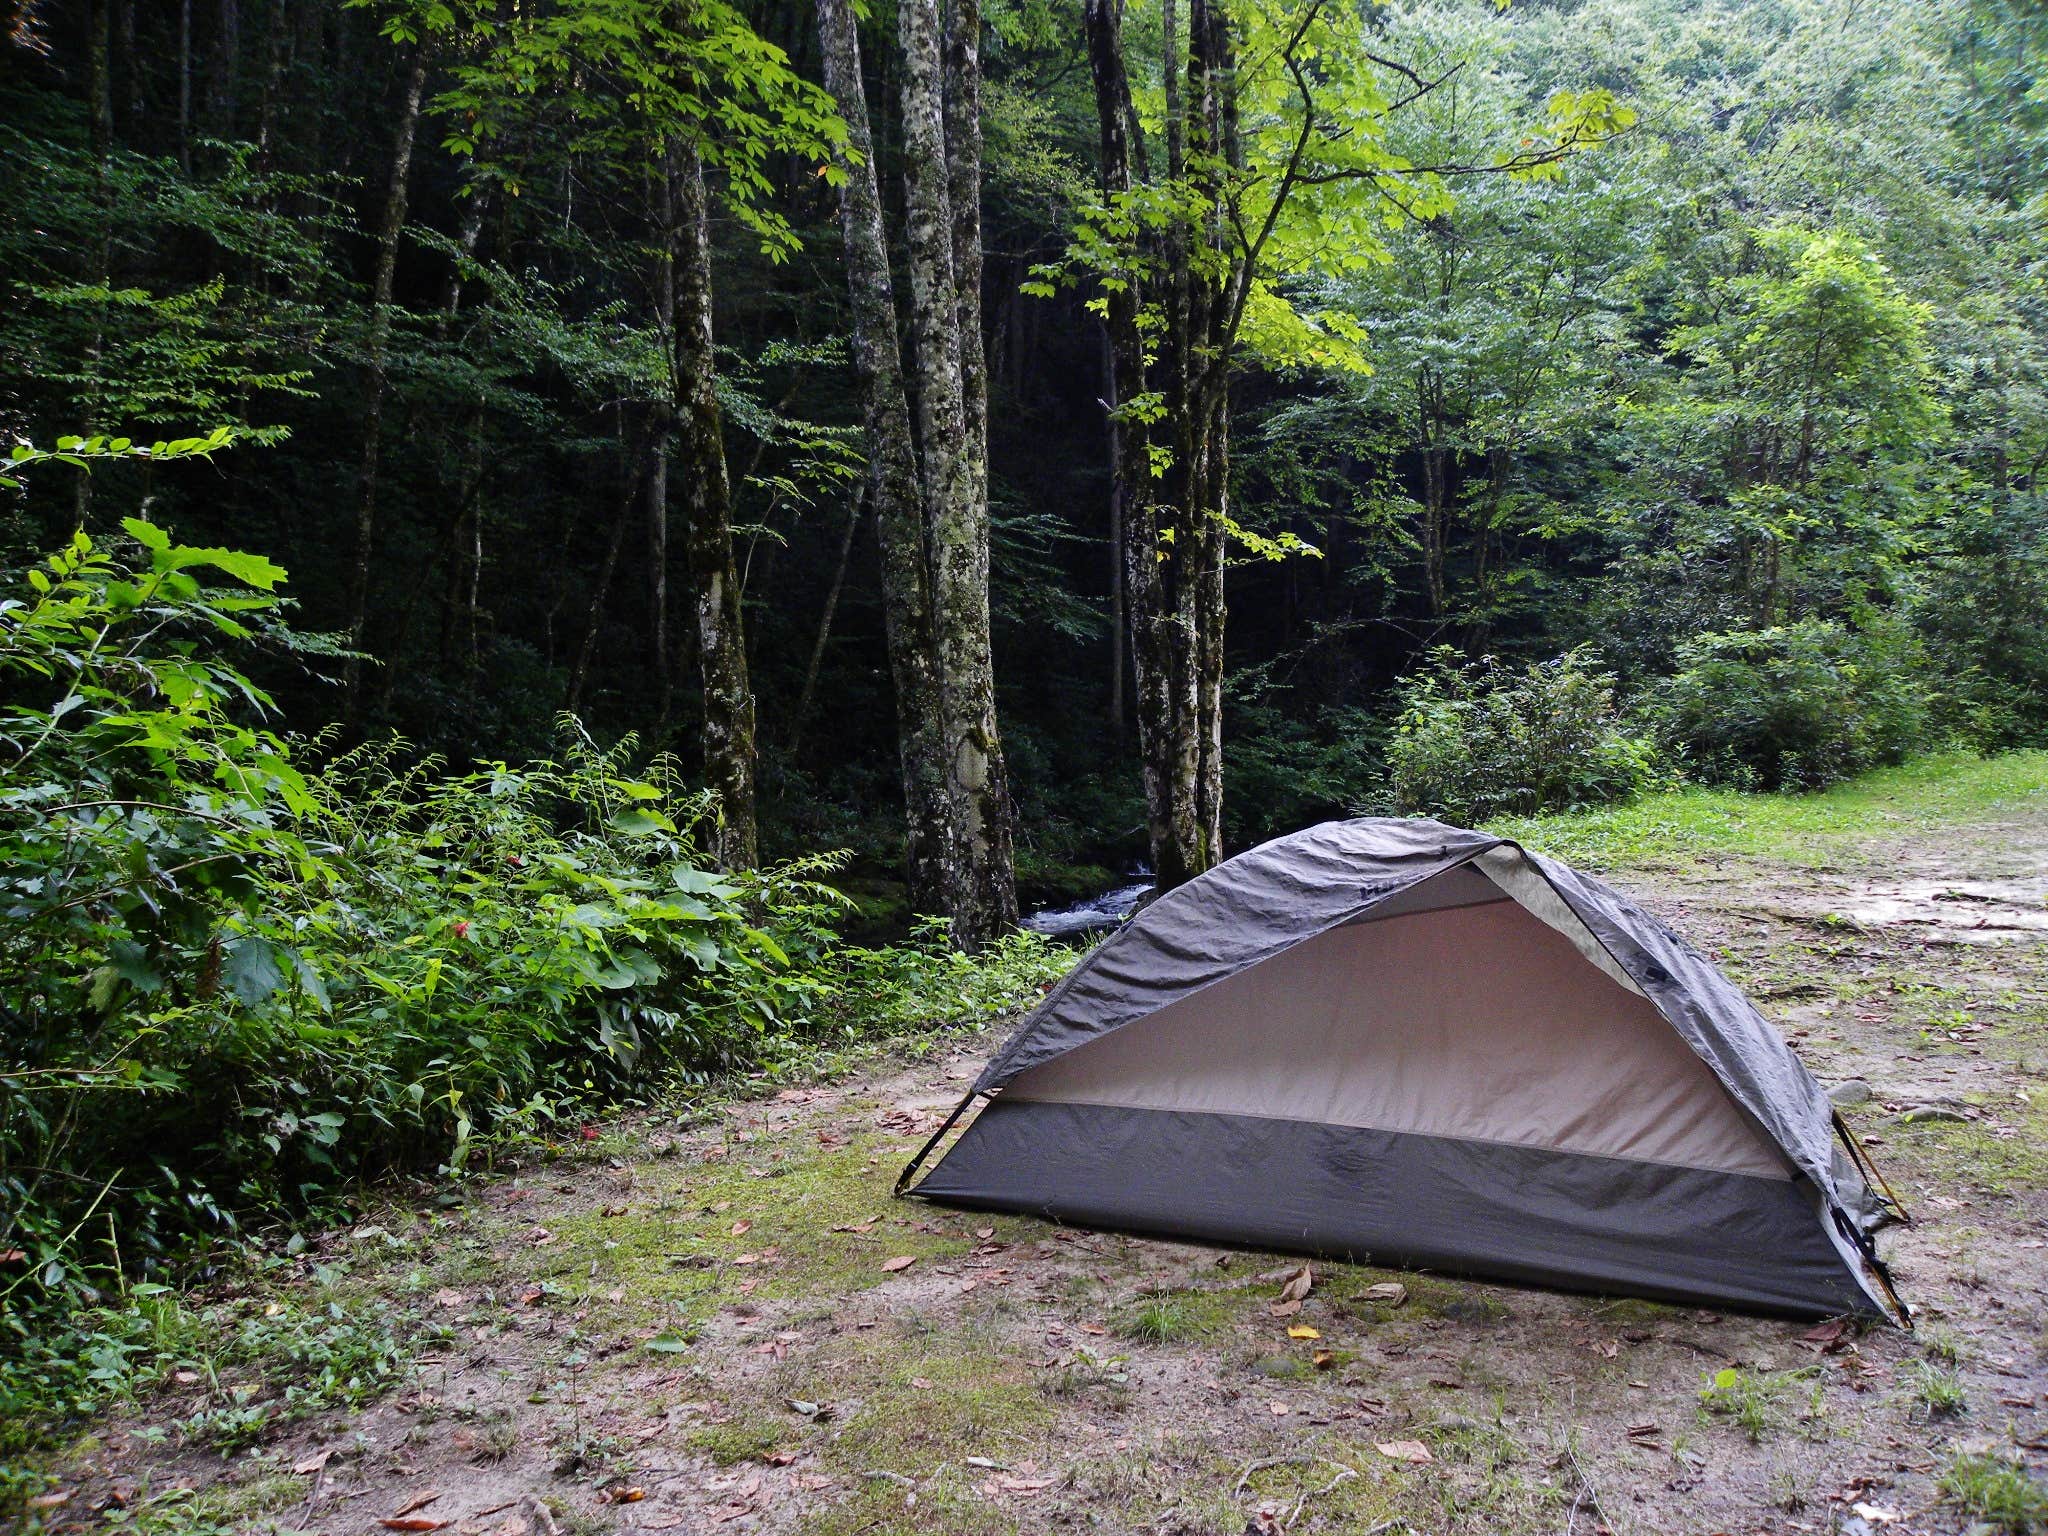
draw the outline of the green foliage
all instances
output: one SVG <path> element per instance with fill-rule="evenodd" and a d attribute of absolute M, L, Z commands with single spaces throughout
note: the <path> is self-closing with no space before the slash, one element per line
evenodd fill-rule
<path fill-rule="evenodd" d="M 1631 799 L 1653 783 L 1656 757 L 1648 740 L 1628 733 L 1616 710 L 1612 680 L 1583 649 L 1548 662 L 1517 667 L 1490 659 L 1471 665 L 1445 647 L 1399 687 L 1399 718 L 1387 745 L 1388 782 L 1398 809 L 1432 813 L 1468 825 L 1501 815 L 1533 815 Z"/>
<path fill-rule="evenodd" d="M 89 1294 L 84 1268 L 163 1255 L 187 1232 L 232 1230 L 248 1212 L 287 1214 L 363 1171 L 464 1163 L 473 1135 L 509 1118 L 543 1123 L 652 1069 L 701 1074 L 754 1061 L 803 1021 L 784 1016 L 816 991 L 792 972 L 830 942 L 829 860 L 730 877 L 703 867 L 688 831 L 710 808 L 679 788 L 672 763 L 628 774 L 630 742 L 605 752 L 569 726 L 561 764 L 447 774 L 390 744 L 360 748 L 306 771 L 306 750 L 263 726 L 270 701 L 227 656 L 273 617 L 283 571 L 257 556 L 181 545 L 153 523 L 127 520 L 128 543 L 103 546 L 81 533 L 0 606 L 1 733 L 12 754 L 0 781 L 0 893 L 10 922 L 0 942 L 0 992 L 12 1021 L 0 1074 L 0 1182 L 9 1194 L 0 1243 L 26 1255 L 8 1288 L 49 1297 Z M 206 573 L 240 585 L 207 589 Z"/>
<path fill-rule="evenodd" d="M 1703 635 L 1679 647 L 1679 673 L 1658 688 L 1654 704 L 1660 736 L 1691 773 L 1709 782 L 1766 790 L 1821 788 L 1873 767 L 1901 762 L 1910 752 L 1929 746 L 1929 683 L 1915 638 L 1895 624 L 1876 624 L 1859 632 L 1825 621 L 1809 620 L 1768 629 Z"/>

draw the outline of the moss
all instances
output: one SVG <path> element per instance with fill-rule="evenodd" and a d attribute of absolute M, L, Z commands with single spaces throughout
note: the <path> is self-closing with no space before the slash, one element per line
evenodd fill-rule
<path fill-rule="evenodd" d="M 920 1475 L 938 1462 L 978 1455 L 1011 1462 L 1040 1450 L 1052 1420 L 1052 1410 L 1013 1351 L 954 1352 L 940 1336 L 924 1341 L 865 1341 L 857 1357 L 820 1370 L 821 1381 L 870 1380 L 873 1384 L 833 1442 L 834 1456 L 861 1470 Z"/>
<path fill-rule="evenodd" d="M 911 1491 L 889 1480 L 863 1477 L 848 1499 L 815 1512 L 795 1527 L 800 1536 L 1012 1536 L 1021 1529 L 1016 1517 L 973 1492 L 969 1484 L 949 1468 L 917 1484 L 915 1503 L 908 1498 Z M 1044 1511 L 1033 1507 L 1033 1529 L 1039 1529 L 1035 1518 Z"/>
<path fill-rule="evenodd" d="M 702 1425 L 691 1431 L 685 1443 L 722 1467 L 748 1460 L 765 1459 L 776 1451 L 789 1447 L 799 1436 L 803 1427 L 792 1415 L 785 1420 L 757 1414 L 747 1414 L 723 1423 Z"/>
<path fill-rule="evenodd" d="M 889 1185 L 905 1146 L 903 1138 L 869 1135 L 842 1147 L 822 1148 L 806 1129 L 737 1145 L 724 1163 L 662 1165 L 663 1186 L 643 1191 L 622 1215 L 608 1216 L 594 1210 L 550 1218 L 547 1244 L 533 1250 L 531 1278 L 556 1285 L 599 1311 L 613 1290 L 630 1300 L 628 1315 L 644 1320 L 650 1303 L 666 1303 L 681 1326 L 702 1321 L 723 1301 L 745 1295 L 754 1300 L 837 1298 L 893 1280 L 881 1265 L 891 1257 L 909 1255 L 926 1262 L 963 1255 L 975 1242 L 967 1230 L 889 1201 Z M 834 1231 L 879 1218 L 868 1232 Z"/>

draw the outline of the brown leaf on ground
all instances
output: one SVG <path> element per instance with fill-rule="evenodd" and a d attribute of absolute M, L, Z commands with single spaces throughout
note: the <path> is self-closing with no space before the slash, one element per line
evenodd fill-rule
<path fill-rule="evenodd" d="M 751 1229 L 753 1223 L 749 1220 L 743 1219 L 733 1223 L 730 1229 L 730 1235 L 734 1237 L 742 1236 Z"/>
<path fill-rule="evenodd" d="M 884 1272 L 899 1272 L 907 1269 L 917 1262 L 917 1255 L 904 1255 L 890 1258 L 880 1266 Z"/>
<path fill-rule="evenodd" d="M 377 1524 L 386 1529 L 403 1532 L 429 1532 L 445 1528 L 454 1522 L 446 1520 L 440 1520 L 419 1516 L 393 1517 L 380 1518 Z"/>
<path fill-rule="evenodd" d="M 1407 1298 L 1406 1286 L 1397 1282 L 1381 1282 L 1368 1287 L 1361 1293 L 1361 1299 L 1396 1306 L 1403 1304 Z"/>
<path fill-rule="evenodd" d="M 1380 1454 L 1391 1459 L 1417 1464 L 1430 1463 L 1435 1459 L 1427 1446 L 1419 1440 L 1410 1439 L 1376 1443 L 1375 1448 Z"/>
<path fill-rule="evenodd" d="M 1303 1264 L 1289 1275 L 1283 1282 L 1277 1301 L 1304 1301 L 1311 1291 L 1315 1281 L 1311 1265 Z"/>

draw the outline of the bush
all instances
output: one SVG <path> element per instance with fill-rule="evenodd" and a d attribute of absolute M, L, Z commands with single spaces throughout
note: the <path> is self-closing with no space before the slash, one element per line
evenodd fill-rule
<path fill-rule="evenodd" d="M 264 727 L 272 706 L 230 658 L 275 625 L 282 571 L 256 555 L 182 546 L 154 524 L 128 519 L 123 542 L 78 535 L 0 606 L 0 906 L 0 1288 L 10 1319 L 96 1302 L 95 1276 L 152 1270 L 182 1246 L 309 1210 L 356 1179 L 398 1169 L 457 1171 L 493 1126 L 542 1127 L 642 1084 L 707 1078 L 861 1035 L 1021 1001 L 1065 963 L 1064 952 L 1023 937 L 972 963 L 936 941 L 880 954 L 846 949 L 834 931 L 846 900 L 823 884 L 836 854 L 735 874 L 708 867 L 691 834 L 716 808 L 684 787 L 667 759 L 630 771 L 631 741 L 603 750 L 566 720 L 561 761 L 452 773 L 387 741 L 309 765 L 315 751 Z"/>
<path fill-rule="evenodd" d="M 176 545 L 163 530 L 131 518 L 132 557 L 79 535 L 0 610 L 0 726 L 14 750 L 0 777 L 0 1000 L 9 1020 L 0 1072 L 0 1246 L 47 1292 L 74 1280 L 73 1237 L 109 1243 L 115 1221 L 125 1258 L 146 1261 L 184 1232 L 231 1229 L 244 1213 L 289 1211 L 353 1176 L 399 1167 L 460 1167 L 473 1133 L 510 1114 L 552 1116 L 566 1100 L 611 1090 L 652 1065 L 700 1073 L 752 1061 L 785 1032 L 784 1005 L 805 996 L 784 941 L 810 951 L 829 944 L 830 895 L 812 881 L 830 861 L 731 877 L 704 867 L 688 832 L 709 810 L 661 760 L 641 775 L 573 732 L 562 763 L 451 775 L 404 763 L 396 746 L 360 750 L 309 773 L 300 747 L 261 727 L 269 702 L 224 656 L 274 604 L 283 573 L 257 557 Z M 201 588 L 200 572 L 239 583 L 230 591 Z"/>
<path fill-rule="evenodd" d="M 1655 705 L 1661 739 L 1700 779 L 1755 791 L 1809 790 L 1823 787 L 1876 766 L 1898 763 L 1929 742 L 1929 700 L 1925 670 L 1917 644 L 1902 628 L 1887 624 L 1853 632 L 1831 622 L 1810 620 L 1780 627 L 1700 636 L 1678 648 L 1679 672 L 1657 690 Z"/>
<path fill-rule="evenodd" d="M 1596 668 L 1584 647 L 1545 663 L 1516 667 L 1490 659 L 1469 665 L 1448 648 L 1439 648 L 1430 664 L 1398 685 L 1399 715 L 1386 751 L 1391 793 L 1399 810 L 1422 811 L 1471 825 L 1496 816 L 1537 814 L 1632 799 L 1655 779 L 1655 756 L 1650 742 L 1627 731 L 1617 713 L 1611 676 Z"/>

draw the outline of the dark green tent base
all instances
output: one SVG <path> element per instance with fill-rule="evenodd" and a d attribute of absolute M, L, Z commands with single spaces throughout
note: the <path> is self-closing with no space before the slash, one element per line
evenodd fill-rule
<path fill-rule="evenodd" d="M 1043 1216 L 1063 1222 L 1570 1289 L 1810 1317 L 1878 1311 L 1825 1233 L 1811 1183 L 1510 1145 L 1271 1118 L 998 1098 L 989 1103 L 915 1193 L 942 1203 Z"/>

